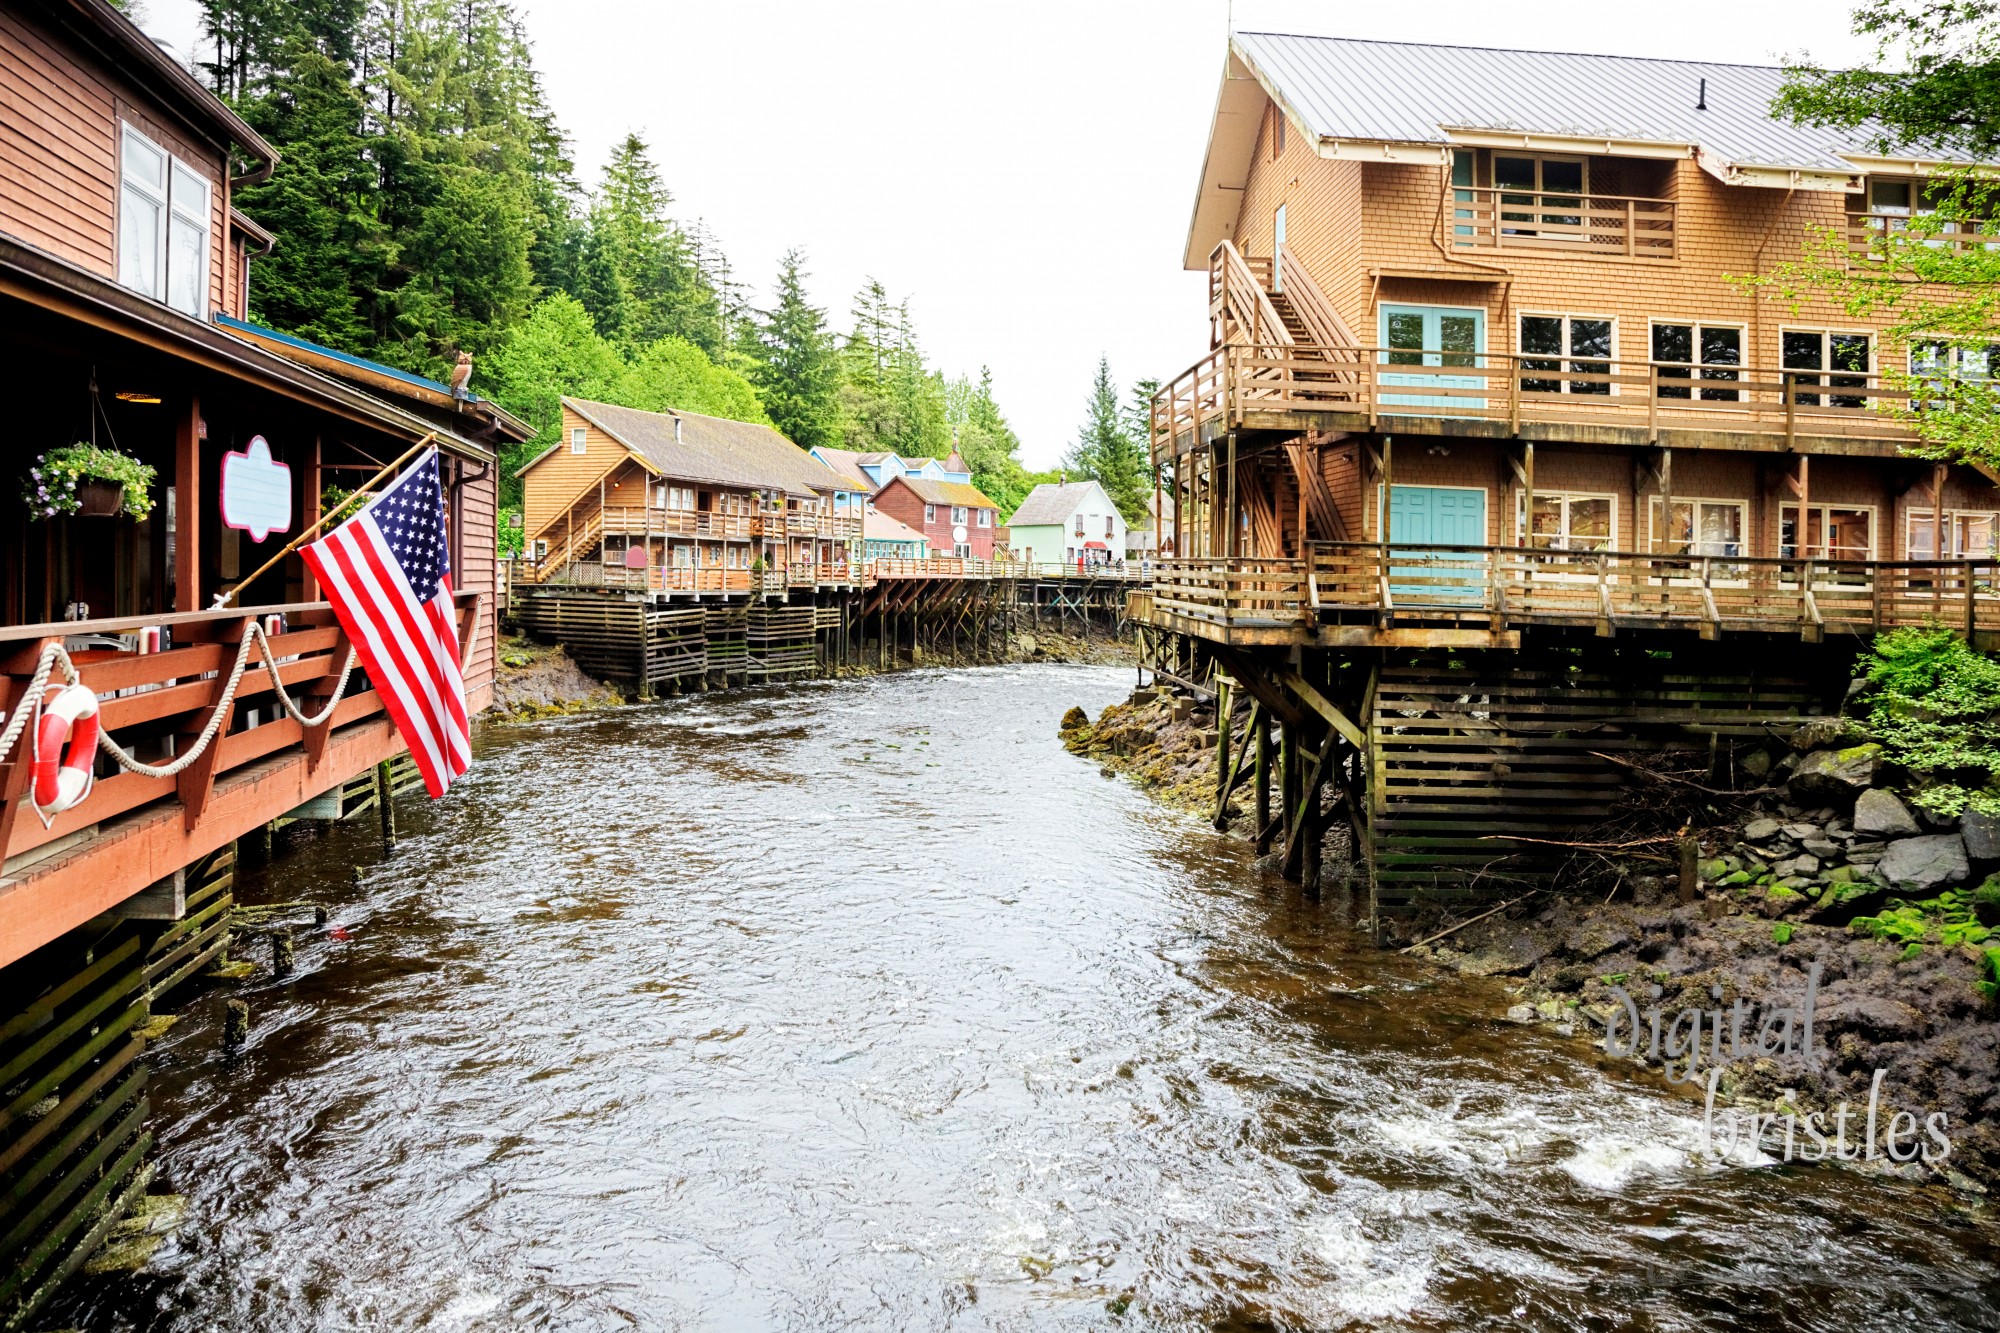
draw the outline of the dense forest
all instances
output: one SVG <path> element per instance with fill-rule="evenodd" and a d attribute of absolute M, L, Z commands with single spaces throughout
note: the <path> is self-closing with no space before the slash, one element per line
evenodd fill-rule
<path fill-rule="evenodd" d="M 643 137 L 627 135 L 587 190 L 537 74 L 520 16 L 510 0 L 205 0 L 195 71 L 283 154 L 270 180 L 240 192 L 236 203 L 279 238 L 275 250 L 257 263 L 249 300 L 256 322 L 438 379 L 464 350 L 475 358 L 473 387 L 552 436 L 561 394 L 769 422 L 796 442 L 944 458 L 955 444 L 1004 516 L 1039 479 L 1019 462 L 1019 442 L 994 397 L 990 375 L 948 377 L 925 357 L 907 303 L 872 281 L 853 297 L 845 334 L 810 299 L 805 251 L 788 252 L 759 304 L 702 221 L 680 219 Z M 1138 399 L 1124 405 L 1102 364 L 1067 470 L 1100 477 L 1133 517 L 1149 492 Z M 519 500 L 512 470 L 541 447 L 530 443 L 508 459 L 503 504 Z"/>

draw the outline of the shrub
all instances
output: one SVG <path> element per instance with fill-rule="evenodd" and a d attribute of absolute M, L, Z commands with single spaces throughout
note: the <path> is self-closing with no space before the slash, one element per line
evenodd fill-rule
<path fill-rule="evenodd" d="M 1912 802 L 1940 814 L 1957 815 L 1969 808 L 2000 816 L 2000 662 L 1974 649 L 1946 628 L 1931 626 L 1902 628 L 1880 636 L 1861 663 L 1873 688 L 1868 700 L 1868 727 L 1889 760 L 1909 773 L 1917 786 Z"/>

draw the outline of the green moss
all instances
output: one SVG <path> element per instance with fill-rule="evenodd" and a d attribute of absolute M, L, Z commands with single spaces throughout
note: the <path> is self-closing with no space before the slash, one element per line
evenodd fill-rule
<path fill-rule="evenodd" d="M 1622 985 L 1629 979 L 1630 974 L 1625 972 L 1620 972 L 1603 975 L 1598 979 L 1607 986 Z"/>
<path fill-rule="evenodd" d="M 1748 871 L 1738 870 L 1722 878 L 1720 884 L 1730 887 L 1750 883 L 1754 877 Z"/>
<path fill-rule="evenodd" d="M 1923 945 L 1919 942 L 1908 943 L 1899 957 L 1898 961 L 1910 961 L 1920 956 L 1923 950 Z"/>
<path fill-rule="evenodd" d="M 1772 928 L 1772 936 L 1774 943 L 1781 945 L 1789 944 L 1792 940 L 1794 932 L 1792 924 L 1785 922 L 1776 922 Z"/>

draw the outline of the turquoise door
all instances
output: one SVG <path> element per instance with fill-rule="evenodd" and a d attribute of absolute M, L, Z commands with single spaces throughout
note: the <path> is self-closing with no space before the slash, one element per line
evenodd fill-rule
<path fill-rule="evenodd" d="M 1485 312 L 1481 309 L 1395 305 L 1384 305 L 1380 309 L 1381 360 L 1386 367 L 1407 366 L 1484 368 L 1486 345 Z M 1424 415 L 1479 415 L 1486 406 L 1485 398 L 1434 393 L 1383 393 L 1380 400 L 1383 407 L 1413 407 L 1429 409 Z M 1484 375 L 1399 374 L 1386 368 L 1378 375 L 1382 386 L 1408 385 L 1420 389 L 1485 389 Z"/>
<path fill-rule="evenodd" d="M 1450 546 L 1482 547 L 1487 544 L 1485 492 L 1474 488 L 1399 486 L 1392 487 L 1389 527 L 1392 563 L 1400 558 L 1413 563 L 1391 564 L 1391 594 L 1399 600 L 1418 602 L 1482 602 L 1484 598 L 1484 555 L 1479 552 L 1451 553 L 1396 550 L 1397 546 L 1421 547 Z"/>

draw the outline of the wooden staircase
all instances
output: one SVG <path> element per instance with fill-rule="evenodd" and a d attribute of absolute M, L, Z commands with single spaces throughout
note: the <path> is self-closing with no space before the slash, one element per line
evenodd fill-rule
<path fill-rule="evenodd" d="M 524 568 L 530 581 L 539 583 L 594 553 L 601 544 L 603 513 L 600 509 L 591 512 L 580 525 L 563 523 L 561 541 L 551 538 L 548 556 Z"/>

